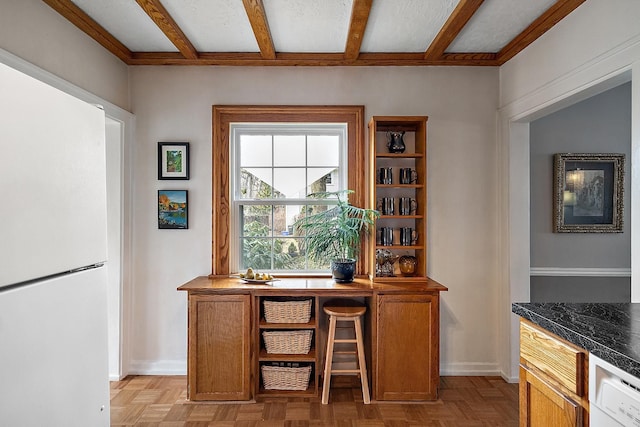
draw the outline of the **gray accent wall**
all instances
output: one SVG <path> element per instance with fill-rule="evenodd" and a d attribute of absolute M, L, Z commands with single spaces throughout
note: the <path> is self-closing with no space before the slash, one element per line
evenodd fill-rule
<path fill-rule="evenodd" d="M 631 83 L 626 83 L 530 123 L 530 232 L 531 236 L 530 261 L 532 268 L 611 269 L 630 269 L 631 262 L 630 203 Z M 624 233 L 553 233 L 553 157 L 554 153 L 625 153 Z M 565 277 L 540 276 L 531 278 L 531 301 L 601 302 L 630 301 L 630 277 Z"/>
<path fill-rule="evenodd" d="M 614 303 L 625 302 L 630 302 L 631 296 L 630 278 L 626 277 L 559 277 L 531 276 L 531 285 L 530 298 L 532 302 L 566 302 L 570 303 L 587 302 Z"/>

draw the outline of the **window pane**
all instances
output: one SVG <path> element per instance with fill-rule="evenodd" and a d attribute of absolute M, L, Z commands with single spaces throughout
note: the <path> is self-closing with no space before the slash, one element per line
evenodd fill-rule
<path fill-rule="evenodd" d="M 271 264 L 272 239 L 268 238 L 241 238 L 242 248 L 241 269 L 245 270 L 250 267 L 255 270 L 271 270 Z"/>
<path fill-rule="evenodd" d="M 337 191 L 339 188 L 339 181 L 337 169 L 333 168 L 309 168 L 307 171 L 307 182 L 310 182 L 307 193 L 311 193 L 329 191 Z"/>
<path fill-rule="evenodd" d="M 294 223 L 301 217 L 301 213 L 305 208 L 300 205 L 284 205 L 285 210 L 286 228 L 279 233 L 284 236 L 297 236 L 297 232 L 294 228 Z"/>
<path fill-rule="evenodd" d="M 272 168 L 241 168 L 240 187 L 240 198 L 245 199 L 263 199 L 272 197 Z"/>
<path fill-rule="evenodd" d="M 307 157 L 309 166 L 328 166 L 339 167 L 339 137 L 336 135 L 309 135 L 307 142 Z"/>
<path fill-rule="evenodd" d="M 294 166 L 303 167 L 306 165 L 305 158 L 305 135 L 274 135 L 274 166 Z"/>
<path fill-rule="evenodd" d="M 272 166 L 272 147 L 271 143 L 272 139 L 271 135 L 240 135 L 240 166 Z"/>
<path fill-rule="evenodd" d="M 242 237 L 264 237 L 272 235 L 272 207 L 269 205 L 244 205 L 240 207 L 240 214 Z"/>
<path fill-rule="evenodd" d="M 324 262 L 312 260 L 307 257 L 304 241 L 304 231 L 300 229 L 295 229 L 295 236 L 300 236 L 303 240 L 298 242 L 299 252 L 300 250 L 300 256 L 305 258 L 306 264 L 306 270 L 311 271 L 326 271 L 330 269 L 330 261 L 328 260 Z M 307 205 L 302 207 L 301 216 L 318 214 L 334 207 L 334 205 Z"/>
<path fill-rule="evenodd" d="M 331 209 L 332 205 L 263 205 L 240 205 L 242 237 L 240 239 L 241 245 L 240 270 L 245 270 L 250 267 L 256 270 L 267 271 L 301 271 L 322 270 L 326 271 L 329 267 L 329 263 L 317 263 L 307 259 L 303 243 L 304 236 L 301 235 L 301 231 L 292 227 L 296 220 L 307 213 L 312 214 Z"/>
<path fill-rule="evenodd" d="M 247 127 L 234 124 L 236 149 L 231 153 L 237 157 L 230 164 L 237 169 L 232 175 L 234 215 L 238 218 L 237 227 L 232 232 L 236 240 L 238 265 L 234 267 L 241 271 L 250 267 L 261 272 L 327 272 L 330 263 L 319 264 L 308 260 L 304 247 L 304 236 L 292 225 L 307 212 L 314 213 L 332 208 L 308 198 L 309 205 L 288 205 L 284 199 L 305 199 L 310 192 L 337 191 L 346 183 L 340 180 L 344 130 L 341 126 L 327 127 L 327 135 L 319 135 L 316 125 L 304 130 L 298 124 L 283 132 L 281 126 L 259 125 L 253 124 Z M 249 200 L 259 201 L 260 205 L 244 204 Z"/>
<path fill-rule="evenodd" d="M 304 254 L 301 250 L 301 238 L 288 238 L 286 239 L 282 239 L 282 246 L 283 250 L 287 253 L 289 259 L 288 264 L 286 268 L 290 270 L 299 270 L 306 269 L 306 263 L 305 259 Z"/>
<path fill-rule="evenodd" d="M 274 214 L 273 219 L 273 224 L 274 236 L 287 236 L 288 234 L 287 226 L 286 221 L 286 206 L 280 205 L 273 205 L 273 212 Z"/>
<path fill-rule="evenodd" d="M 273 209 L 274 215 L 274 225 L 273 229 L 274 231 L 274 236 L 288 236 L 293 234 L 293 230 L 292 221 L 294 221 L 291 217 L 293 212 L 299 211 L 299 206 L 275 205 Z"/>
<path fill-rule="evenodd" d="M 303 198 L 306 196 L 305 191 L 305 177 L 306 173 L 304 168 L 274 168 L 274 189 L 278 194 L 273 197 L 296 198 Z"/>
<path fill-rule="evenodd" d="M 330 262 L 323 263 L 319 263 L 311 260 L 308 260 L 308 265 L 307 269 L 310 270 L 321 270 L 325 271 L 330 270 Z"/>
<path fill-rule="evenodd" d="M 308 269 L 307 262 L 304 256 L 304 251 L 300 249 L 300 239 L 296 238 L 270 239 L 271 238 L 242 238 L 242 256 L 240 269 L 245 270 L 250 267 L 255 270 L 267 271 L 282 270 L 287 271 Z"/>
<path fill-rule="evenodd" d="M 288 251 L 288 239 L 274 239 L 273 256 L 273 268 L 277 270 L 292 270 L 292 257 Z"/>
<path fill-rule="evenodd" d="M 301 212 L 294 216 L 294 223 L 297 219 L 307 215 L 313 215 L 313 214 L 325 211 L 334 207 L 334 205 L 304 205 L 299 207 Z M 304 231 L 300 229 L 293 227 L 293 236 L 295 237 L 304 236 Z"/>

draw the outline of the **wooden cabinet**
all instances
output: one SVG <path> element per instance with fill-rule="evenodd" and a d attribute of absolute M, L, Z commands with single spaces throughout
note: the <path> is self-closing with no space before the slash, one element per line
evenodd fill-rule
<path fill-rule="evenodd" d="M 256 319 L 259 319 L 258 332 L 255 342 L 258 350 L 258 364 L 257 369 L 259 380 L 257 396 L 290 396 L 294 395 L 304 397 L 318 396 L 318 353 L 317 349 L 318 337 L 318 297 L 293 298 L 281 297 L 275 302 L 298 302 L 311 301 L 310 321 L 303 323 L 268 323 L 264 315 L 264 301 L 274 301 L 273 297 L 257 296 L 256 301 Z M 291 370 L 311 367 L 308 385 L 305 390 L 291 390 L 265 389 L 262 366 L 272 367 L 276 365 Z M 310 352 L 303 354 L 281 354 L 268 352 L 265 343 L 264 332 L 283 332 L 285 337 L 280 339 L 286 339 L 286 334 L 295 331 L 307 332 L 311 330 Z"/>
<path fill-rule="evenodd" d="M 520 425 L 534 427 L 558 426 L 583 427 L 589 425 L 588 407 L 588 353 L 561 338 L 530 323 L 521 319 L 520 328 Z"/>
<path fill-rule="evenodd" d="M 369 279 L 356 278 L 353 283 L 339 284 L 325 278 L 283 278 L 272 286 L 239 283 L 238 278 L 201 276 L 177 288 L 188 293 L 188 399 L 198 401 L 269 399 L 278 396 L 309 398 L 318 396 L 327 328 L 326 315 L 322 314 L 322 304 L 334 299 L 354 298 L 368 306 L 363 323 L 367 368 L 374 400 L 437 400 L 439 377 L 439 294 L 448 289 L 429 278 L 419 282 L 372 283 Z M 275 364 L 311 366 L 310 377 L 305 389 L 295 390 L 267 390 L 264 386 L 261 367 Z M 308 354 L 267 353 L 263 333 L 265 332 L 292 331 L 312 331 L 313 335 Z M 290 301 L 311 300 L 311 308 L 308 321 L 303 323 L 297 315 L 295 322 L 279 323 L 273 319 L 266 322 L 264 300 Z"/>
<path fill-rule="evenodd" d="M 369 123 L 370 151 L 370 199 L 373 206 L 382 213 L 375 226 L 375 245 L 371 245 L 370 257 L 371 261 L 370 270 L 374 280 L 424 280 L 427 272 L 427 250 L 426 246 L 427 238 L 427 120 L 427 116 L 373 116 Z M 398 261 L 390 268 L 386 265 L 381 265 L 376 262 L 376 249 L 391 251 L 395 256 L 416 256 L 417 262 L 413 274 L 401 273 Z M 388 139 L 392 132 L 401 132 L 405 147 L 404 152 L 389 152 Z M 391 180 L 383 180 L 381 170 L 391 173 Z M 386 237 L 384 229 L 391 230 L 392 237 L 390 242 Z M 408 173 L 406 180 L 400 180 L 404 172 Z M 387 208 L 391 203 L 392 209 L 383 209 L 383 203 Z"/>
<path fill-rule="evenodd" d="M 188 386 L 188 398 L 195 401 L 202 400 L 248 400 L 251 396 L 250 380 L 251 376 L 250 355 L 251 327 L 251 295 L 235 294 L 233 295 L 190 295 L 189 301 Z"/>
<path fill-rule="evenodd" d="M 439 374 L 439 294 L 433 294 L 379 294 L 376 298 L 376 306 L 377 328 L 373 358 L 374 388 L 374 400 L 435 400 L 438 396 Z"/>

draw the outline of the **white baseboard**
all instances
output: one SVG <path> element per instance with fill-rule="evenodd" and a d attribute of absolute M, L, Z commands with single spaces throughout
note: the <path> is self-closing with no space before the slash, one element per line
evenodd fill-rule
<path fill-rule="evenodd" d="M 508 382 L 513 383 L 518 382 L 518 377 L 512 378 L 505 376 L 495 363 L 447 363 L 440 366 L 440 376 L 500 376 Z M 187 371 L 186 360 L 171 360 L 159 361 L 139 360 L 131 362 L 129 375 L 186 375 Z M 116 382 L 119 378 L 111 378 L 109 379 Z"/>
<path fill-rule="evenodd" d="M 519 376 L 511 377 L 507 375 L 501 370 L 499 369 L 497 364 L 481 363 L 453 363 L 449 364 L 442 364 L 440 370 L 440 376 L 494 376 L 501 377 L 505 382 L 513 384 L 519 382 Z"/>
<path fill-rule="evenodd" d="M 503 372 L 501 372 L 500 376 L 508 383 L 518 383 L 519 381 L 519 376 L 512 377 L 507 375 Z"/>
<path fill-rule="evenodd" d="M 186 360 L 163 360 L 159 361 L 149 360 L 137 360 L 131 362 L 130 366 L 129 375 L 187 375 L 187 365 Z"/>
<path fill-rule="evenodd" d="M 631 268 L 573 268 L 551 267 L 535 267 L 530 269 L 530 276 L 574 277 L 631 277 Z"/>
<path fill-rule="evenodd" d="M 443 376 L 503 376 L 497 364 L 489 363 L 474 363 L 449 363 L 441 364 L 440 369 L 440 375 Z"/>

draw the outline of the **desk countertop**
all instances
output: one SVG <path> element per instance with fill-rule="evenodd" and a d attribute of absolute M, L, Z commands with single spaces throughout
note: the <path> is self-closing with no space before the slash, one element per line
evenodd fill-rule
<path fill-rule="evenodd" d="M 200 276 L 178 287 L 178 290 L 193 293 L 222 294 L 227 293 L 234 293 L 271 294 L 276 295 L 280 294 L 293 295 L 297 294 L 306 295 L 320 295 L 368 296 L 378 292 L 391 293 L 395 292 L 402 293 L 415 293 L 447 291 L 446 287 L 429 278 L 404 282 L 374 282 L 364 278 L 356 279 L 352 283 L 340 284 L 328 277 L 324 278 L 282 278 L 267 284 L 258 284 L 244 283 L 241 279 L 233 277 L 218 277 Z"/>
<path fill-rule="evenodd" d="M 553 333 L 601 358 L 631 374 L 640 378 L 640 304 L 627 303 L 513 303 L 512 312 Z"/>

